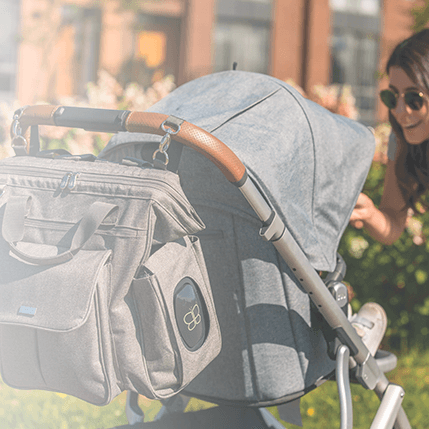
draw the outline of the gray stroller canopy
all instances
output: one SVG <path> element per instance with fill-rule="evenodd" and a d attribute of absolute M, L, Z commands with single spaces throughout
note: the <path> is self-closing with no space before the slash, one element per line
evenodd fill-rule
<path fill-rule="evenodd" d="M 316 270 L 332 271 L 335 267 L 337 247 L 367 175 L 374 153 L 374 137 L 368 128 L 348 118 L 334 114 L 302 96 L 298 91 L 284 82 L 266 75 L 236 71 L 228 71 L 205 76 L 183 85 L 150 108 L 149 111 L 177 116 L 210 132 L 233 150 L 247 168 L 248 172 L 268 198 Z M 114 136 L 105 151 L 119 144 L 132 140 L 154 141 L 147 135 Z"/>

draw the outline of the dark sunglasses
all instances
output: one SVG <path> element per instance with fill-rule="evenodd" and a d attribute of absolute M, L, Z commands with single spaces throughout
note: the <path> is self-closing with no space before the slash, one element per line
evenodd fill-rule
<path fill-rule="evenodd" d="M 409 106 L 412 110 L 416 111 L 420 110 L 423 106 L 424 102 L 424 96 L 423 92 L 415 91 L 411 90 L 404 93 L 404 100 L 407 106 Z M 379 95 L 380 95 L 381 100 L 389 109 L 393 109 L 396 107 L 399 95 L 391 90 L 387 89 L 381 91 Z"/>

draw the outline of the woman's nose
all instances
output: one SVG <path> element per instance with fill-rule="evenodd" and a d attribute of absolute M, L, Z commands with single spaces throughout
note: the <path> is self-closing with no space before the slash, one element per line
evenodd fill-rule
<path fill-rule="evenodd" d="M 412 110 L 405 102 L 404 97 L 400 96 L 398 98 L 396 107 L 394 108 L 392 113 L 396 116 L 400 116 L 412 114 Z"/>

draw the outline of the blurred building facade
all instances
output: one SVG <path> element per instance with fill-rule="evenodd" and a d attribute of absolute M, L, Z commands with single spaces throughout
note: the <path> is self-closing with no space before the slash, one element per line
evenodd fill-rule
<path fill-rule="evenodd" d="M 393 47 L 402 39 L 411 34 L 412 17 L 409 10 L 420 0 L 0 0 L 0 99 L 8 101 L 18 99 L 21 104 L 31 104 L 42 100 L 51 102 L 67 96 L 84 94 L 87 83 L 96 80 L 98 70 L 105 69 L 124 85 L 135 80 L 145 86 L 167 74 L 173 74 L 178 85 L 208 73 L 231 69 L 236 62 L 237 69 L 269 74 L 283 80 L 291 79 L 305 90 L 309 90 L 314 84 L 351 84 L 362 121 L 369 124 L 386 118 L 386 113 L 377 101 L 378 87 L 385 85 L 382 69 Z"/>

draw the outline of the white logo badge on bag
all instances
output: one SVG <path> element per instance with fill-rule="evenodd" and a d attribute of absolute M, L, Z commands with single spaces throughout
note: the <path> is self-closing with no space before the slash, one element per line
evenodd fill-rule
<path fill-rule="evenodd" d="M 186 324 L 189 331 L 190 331 L 194 330 L 196 326 L 200 323 L 201 323 L 201 316 L 199 313 L 199 308 L 198 304 L 195 304 L 193 308 L 187 313 L 185 315 L 183 319 L 184 323 Z"/>

